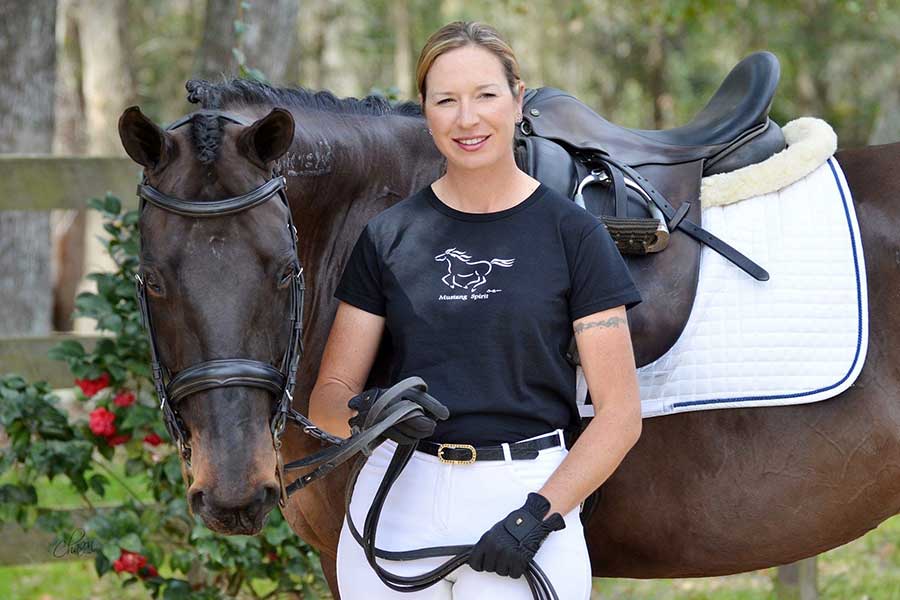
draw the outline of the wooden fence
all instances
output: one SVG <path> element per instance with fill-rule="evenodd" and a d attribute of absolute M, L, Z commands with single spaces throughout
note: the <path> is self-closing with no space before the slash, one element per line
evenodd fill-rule
<path fill-rule="evenodd" d="M 120 198 L 125 206 L 137 207 L 135 192 L 139 172 L 132 161 L 126 158 L 63 157 L 42 155 L 0 155 L 0 210 L 23 210 L 84 209 L 86 200 L 91 197 L 101 197 L 108 191 Z M 50 336 L 34 337 L 0 338 L 0 372 L 16 372 L 32 380 L 43 379 L 55 387 L 71 387 L 72 381 L 65 364 L 47 359 L 47 350 L 64 339 L 78 339 L 90 347 L 99 339 L 96 335 L 59 334 Z M 779 569 L 777 592 L 779 598 L 787 600 L 814 600 L 818 597 L 816 590 L 816 559 L 814 557 Z M 28 551 L 17 555 L 34 557 L 47 556 L 49 539 L 37 538 Z M 0 565 L 9 560 L 0 553 Z M 14 533 L 3 531 L 4 540 Z"/>
<path fill-rule="evenodd" d="M 125 206 L 135 208 L 137 204 L 135 193 L 140 171 L 130 159 L 115 157 L 65 157 L 41 155 L 0 155 L 0 210 L 47 211 L 57 209 L 85 209 L 87 198 L 103 197 L 108 191 L 119 197 Z M 14 337 L 0 338 L 0 373 L 16 372 L 31 380 L 40 379 L 45 380 L 55 387 L 71 387 L 72 379 L 64 363 L 47 359 L 47 350 L 64 339 L 78 339 L 90 348 L 98 340 L 98 335 L 82 335 L 67 333 L 33 337 Z"/>

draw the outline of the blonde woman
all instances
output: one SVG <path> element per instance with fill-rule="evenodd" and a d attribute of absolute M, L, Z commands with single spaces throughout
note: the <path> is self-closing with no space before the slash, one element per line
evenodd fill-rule
<path fill-rule="evenodd" d="M 578 600 L 590 597 L 591 569 L 578 510 L 581 502 L 608 478 L 641 434 L 641 415 L 635 367 L 625 311 L 641 299 L 607 231 L 594 217 L 517 168 L 512 143 L 525 92 L 514 53 L 494 28 L 477 22 L 454 22 L 434 33 L 423 48 L 417 66 L 419 98 L 433 141 L 448 163 L 445 176 L 373 218 L 359 237 L 335 294 L 340 301 L 311 400 L 312 421 L 344 437 L 378 395 L 378 389 L 363 391 L 382 336 L 390 334 L 395 352 L 391 381 L 416 375 L 428 382 L 428 392 L 449 408 L 449 419 L 434 412 L 387 436 L 394 439 L 420 439 L 417 450 L 387 498 L 378 531 L 377 547 L 397 551 L 434 546 L 476 544 L 468 562 L 432 587 L 411 593 L 396 592 L 380 582 L 344 523 L 338 548 L 337 573 L 342 599 L 532 599 L 532 592 L 522 575 L 532 557 L 546 574 L 561 599 Z M 396 445 L 388 438 L 369 459 L 356 484 L 350 514 L 361 524 Z M 564 354 L 574 334 L 597 415 L 570 450 L 566 446 L 569 434 L 581 426 L 575 401 L 575 373 Z M 388 570 L 410 577 L 435 568 L 444 559 L 432 558 L 401 562 L 383 561 Z"/>

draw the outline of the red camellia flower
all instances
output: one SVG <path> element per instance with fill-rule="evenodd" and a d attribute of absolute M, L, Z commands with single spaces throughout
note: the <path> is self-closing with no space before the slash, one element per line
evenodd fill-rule
<path fill-rule="evenodd" d="M 135 402 L 135 395 L 131 392 L 127 390 L 120 390 L 113 400 L 114 404 L 119 407 L 125 407 L 129 406 Z"/>
<path fill-rule="evenodd" d="M 152 565 L 148 565 L 139 571 L 142 578 L 153 577 L 157 577 L 159 574 L 156 568 Z"/>
<path fill-rule="evenodd" d="M 92 397 L 98 392 L 109 386 L 110 380 L 110 375 L 104 372 L 101 376 L 95 379 L 75 379 L 75 383 L 87 397 Z"/>
<path fill-rule="evenodd" d="M 112 436 L 117 432 L 114 424 L 115 418 L 115 414 L 103 407 L 99 407 L 90 413 L 89 418 L 89 428 L 95 435 L 105 437 Z"/>
<path fill-rule="evenodd" d="M 131 439 L 131 435 L 123 435 L 111 436 L 107 438 L 107 442 L 109 446 L 114 446 L 126 443 Z"/>
<path fill-rule="evenodd" d="M 157 446 L 161 444 L 163 440 L 158 434 L 154 433 L 150 433 L 143 438 L 144 442 L 153 446 Z"/>
<path fill-rule="evenodd" d="M 147 565 L 147 558 L 143 555 L 125 550 L 121 550 L 120 556 L 113 564 L 114 570 L 118 573 L 125 572 L 134 574 L 138 574 L 139 570 Z"/>

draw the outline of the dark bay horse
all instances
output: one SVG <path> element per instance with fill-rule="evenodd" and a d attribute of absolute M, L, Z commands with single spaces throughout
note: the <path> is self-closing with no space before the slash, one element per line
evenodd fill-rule
<path fill-rule="evenodd" d="M 727 575 L 791 562 L 826 551 L 858 537 L 900 511 L 900 235 L 900 144 L 838 152 L 837 158 L 853 191 L 866 259 L 871 326 L 867 360 L 858 381 L 839 397 L 818 403 L 788 407 L 733 409 L 686 413 L 645 420 L 642 437 L 609 481 L 586 531 L 595 576 L 653 578 Z M 307 276 L 304 352 L 293 406 L 304 414 L 337 304 L 332 295 L 351 247 L 368 218 L 439 177 L 444 166 L 419 113 L 410 104 L 394 109 L 378 99 L 339 100 L 324 92 L 277 90 L 245 82 L 217 86 L 189 83 L 190 97 L 204 106 L 255 119 L 257 131 L 276 131 L 269 139 L 223 120 L 204 117 L 174 132 L 165 132 L 137 111 L 126 112 L 119 124 L 123 144 L 154 186 L 169 195 L 208 201 L 248 191 L 265 181 L 273 161 L 287 178 L 290 206 L 299 234 L 298 252 Z M 258 360 L 281 355 L 283 324 L 276 318 L 286 299 L 278 285 L 284 245 L 269 241 L 277 209 L 260 207 L 221 223 L 191 223 L 147 210 L 141 222 L 142 248 L 167 299 L 152 310 L 171 322 L 158 332 L 162 349 L 175 365 L 253 352 Z M 181 411 L 194 439 L 192 499 L 200 491 L 216 506 L 194 506 L 209 527 L 224 533 L 255 533 L 275 503 L 270 493 L 274 463 L 264 395 L 233 388 L 191 396 Z M 342 469 L 295 494 L 283 512 L 296 533 L 320 551 L 324 571 L 335 593 L 335 551 L 341 525 L 346 469 Z M 321 449 L 320 443 L 289 425 L 282 450 L 285 463 Z M 390 348 L 384 343 L 370 382 L 383 384 Z M 292 136 L 282 122 L 287 110 L 293 121 Z"/>

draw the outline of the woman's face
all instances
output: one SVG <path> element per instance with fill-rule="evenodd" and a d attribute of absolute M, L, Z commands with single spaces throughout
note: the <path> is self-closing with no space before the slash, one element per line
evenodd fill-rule
<path fill-rule="evenodd" d="M 502 64 L 494 54 L 476 45 L 468 45 L 444 53 L 435 60 L 426 77 L 426 97 L 423 104 L 428 125 L 438 149 L 447 159 L 450 166 L 466 169 L 479 169 L 492 166 L 512 155 L 512 143 L 517 115 L 521 113 L 522 91 L 514 98 L 506 78 Z M 519 87 L 524 88 L 520 81 Z"/>

